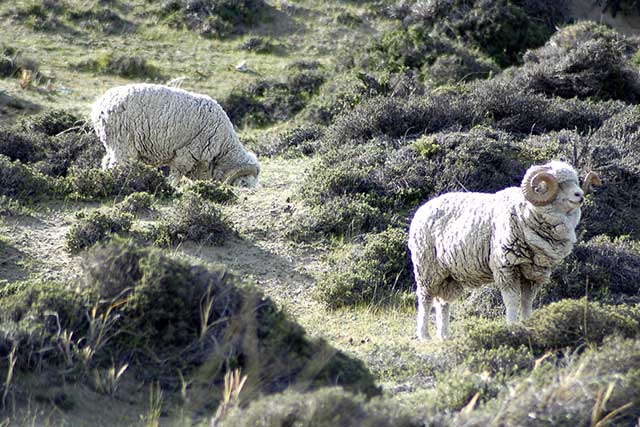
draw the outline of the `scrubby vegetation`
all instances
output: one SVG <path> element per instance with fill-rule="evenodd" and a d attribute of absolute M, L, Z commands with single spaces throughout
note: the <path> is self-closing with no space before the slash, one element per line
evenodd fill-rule
<path fill-rule="evenodd" d="M 255 288 L 240 284 L 222 268 L 209 269 L 165 256 L 156 250 L 141 247 L 124 240 L 116 240 L 91 251 L 84 265 L 86 279 L 74 289 L 72 284 L 19 282 L 3 289 L 0 298 L 3 313 L 2 342 L 3 370 L 8 356 L 16 377 L 34 369 L 52 376 L 91 384 L 92 374 L 113 368 L 145 381 L 157 381 L 169 389 L 178 389 L 182 381 L 189 385 L 187 392 L 199 400 L 207 392 L 209 406 L 223 398 L 216 390 L 228 370 L 239 369 L 252 375 L 247 387 L 249 395 L 282 391 L 287 385 L 300 382 L 312 387 L 338 383 L 351 390 L 371 395 L 378 392 L 363 364 L 350 358 L 321 341 L 307 339 L 304 331 Z M 113 381 L 120 381 L 119 374 Z"/>
<path fill-rule="evenodd" d="M 75 415 L 91 413 L 91 425 L 114 425 L 273 426 L 373 426 L 632 425 L 639 418 L 640 243 L 640 53 L 638 40 L 596 23 L 574 21 L 569 0 L 475 0 L 453 1 L 388 0 L 335 2 L 242 0 L 91 1 L 0 2 L 0 14 L 14 39 L 0 42 L 0 424 L 85 425 Z M 418 344 L 414 337 L 414 280 L 406 243 L 408 225 L 415 210 L 427 200 L 449 191 L 493 191 L 518 184 L 528 166 L 551 159 L 567 160 L 583 175 L 596 169 L 605 183 L 585 199 L 576 247 L 537 295 L 532 319 L 507 326 L 499 291 L 488 286 L 467 292 L 452 307 L 452 340 Z M 140 162 L 102 170 L 103 148 L 86 119 L 91 100 L 106 88 L 135 80 L 170 81 L 175 85 L 218 98 L 246 146 L 259 154 L 262 185 L 254 189 L 233 188 L 213 181 L 170 181 L 160 169 Z M 607 13 L 633 16 L 639 1 L 592 1 Z M 134 418 L 94 417 L 91 398 Z M 246 59 L 247 70 L 234 68 Z"/>

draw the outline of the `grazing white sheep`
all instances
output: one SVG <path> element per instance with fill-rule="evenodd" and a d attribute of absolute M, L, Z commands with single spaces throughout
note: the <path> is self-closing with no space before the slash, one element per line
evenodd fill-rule
<path fill-rule="evenodd" d="M 193 93 L 177 88 L 153 84 L 131 84 L 110 89 L 96 100 L 91 112 L 91 117 L 96 132 L 107 152 L 103 160 L 103 168 L 110 168 L 119 163 L 137 160 L 156 166 L 168 166 L 171 175 L 177 178 L 183 176 L 192 179 L 212 179 L 238 185 L 253 187 L 257 185 L 260 166 L 256 156 L 242 146 L 227 115 L 218 103 L 206 95 Z"/>
<path fill-rule="evenodd" d="M 417 287 L 418 310 L 417 317 L 417 334 L 419 339 L 429 339 L 428 320 L 432 304 L 436 307 L 436 333 L 441 339 L 449 335 L 449 302 L 456 298 L 464 288 L 476 287 L 493 282 L 501 292 L 506 309 L 506 319 L 509 324 L 517 320 L 519 307 L 522 320 L 530 317 L 535 289 L 548 280 L 552 271 L 571 251 L 576 241 L 575 229 L 581 218 L 580 207 L 591 185 L 601 185 L 600 179 L 594 171 L 589 173 L 580 187 L 576 171 L 568 163 L 553 161 L 543 165 L 529 167 L 519 187 L 511 187 L 494 193 L 458 192 L 444 194 L 427 202 L 417 210 L 410 225 L 408 245 L 411 253 Z"/>

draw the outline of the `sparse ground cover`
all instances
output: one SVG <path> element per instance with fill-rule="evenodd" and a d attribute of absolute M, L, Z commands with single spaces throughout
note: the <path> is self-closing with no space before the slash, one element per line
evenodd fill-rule
<path fill-rule="evenodd" d="M 422 426 L 427 425 L 634 425 L 640 415 L 638 368 L 640 323 L 640 180 L 638 40 L 589 22 L 570 25 L 568 2 L 499 0 L 454 2 L 384 1 L 166 1 L 35 1 L 0 2 L 0 16 L 12 30 L 0 34 L 0 357 L 1 423 L 20 425 Z M 412 274 L 404 241 L 411 214 L 427 198 L 452 190 L 491 191 L 517 183 L 528 165 L 551 158 L 569 160 L 583 173 L 596 168 L 606 184 L 586 200 L 578 245 L 539 294 L 533 319 L 509 328 L 504 324 L 499 294 L 490 288 L 469 293 L 454 306 L 452 341 L 420 343 L 415 338 Z M 262 164 L 261 187 L 248 190 L 202 182 L 175 189 L 159 171 L 141 164 L 101 171 L 102 149 L 86 119 L 91 101 L 108 87 L 135 81 L 169 82 L 211 95 L 225 106 L 244 143 L 258 153 Z M 630 13 L 636 2 L 598 2 L 616 13 Z M 246 72 L 234 69 L 245 60 Z"/>

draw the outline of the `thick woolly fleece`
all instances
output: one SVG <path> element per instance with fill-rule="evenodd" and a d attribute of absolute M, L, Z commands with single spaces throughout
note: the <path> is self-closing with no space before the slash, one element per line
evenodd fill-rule
<path fill-rule="evenodd" d="M 492 282 L 501 290 L 507 310 L 507 322 L 516 321 L 519 302 L 521 318 L 530 317 L 533 295 L 537 287 L 548 280 L 553 270 L 571 251 L 576 240 L 575 229 L 580 219 L 583 196 L 575 170 L 566 163 L 554 161 L 543 165 L 560 181 L 560 190 L 554 202 L 545 206 L 535 206 L 524 199 L 521 187 L 513 187 L 494 193 L 448 193 L 429 201 L 418 209 L 411 223 L 408 242 L 417 284 L 418 308 L 418 337 L 425 339 L 430 337 L 427 330 L 428 318 L 432 302 L 436 305 L 437 334 L 442 337 L 448 335 L 448 302 L 456 298 L 464 288 L 475 287 Z M 523 182 L 536 167 L 534 165 L 527 173 Z"/>
<path fill-rule="evenodd" d="M 96 132 L 108 152 L 103 160 L 103 167 L 107 168 L 123 162 L 138 160 L 157 166 L 168 166 L 172 175 L 183 176 L 193 179 L 212 179 L 223 181 L 240 168 L 253 165 L 259 170 L 257 157 L 242 146 L 227 115 L 218 103 L 210 97 L 167 86 L 152 84 L 131 84 L 110 89 L 98 99 L 93 106 L 91 116 Z"/>

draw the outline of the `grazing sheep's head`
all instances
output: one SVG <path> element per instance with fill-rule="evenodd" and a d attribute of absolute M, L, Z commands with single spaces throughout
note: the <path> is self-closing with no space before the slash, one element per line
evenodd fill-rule
<path fill-rule="evenodd" d="M 590 172 L 585 179 L 581 188 L 576 170 L 568 164 L 558 161 L 552 161 L 544 165 L 533 166 L 528 169 L 522 182 L 521 187 L 525 199 L 535 206 L 546 206 L 552 204 L 558 210 L 568 213 L 581 206 L 584 200 L 584 196 L 590 189 L 592 185 L 601 185 L 601 180 L 595 172 Z"/>
<path fill-rule="evenodd" d="M 252 161 L 252 163 L 244 165 L 240 168 L 234 170 L 225 177 L 224 182 L 233 186 L 253 188 L 258 185 L 258 179 L 260 172 L 260 166 L 254 153 L 249 152 L 248 154 Z"/>

